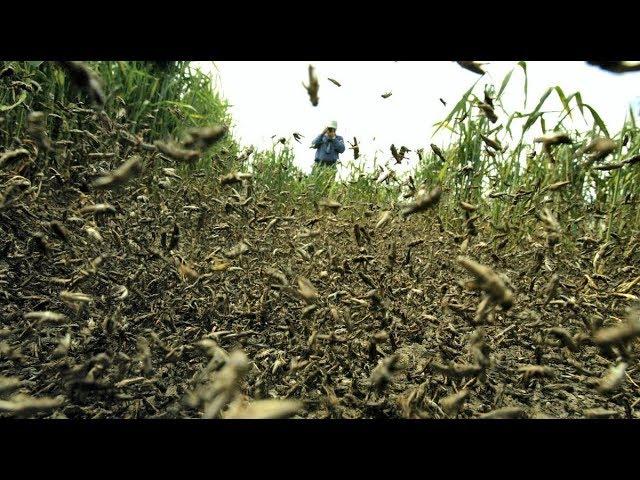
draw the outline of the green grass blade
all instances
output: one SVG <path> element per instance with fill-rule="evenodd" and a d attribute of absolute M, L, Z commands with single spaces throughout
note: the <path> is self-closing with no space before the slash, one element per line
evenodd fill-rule
<path fill-rule="evenodd" d="M 536 121 L 539 115 L 539 112 L 542 106 L 554 88 L 549 88 L 543 95 L 535 108 L 531 113 L 527 121 L 523 127 L 523 133 L 527 131 Z"/>
<path fill-rule="evenodd" d="M 525 109 L 527 104 L 528 88 L 528 83 L 527 66 L 525 61 L 519 61 L 518 64 L 522 69 L 524 73 L 525 78 L 524 89 L 524 107 Z"/>
<path fill-rule="evenodd" d="M 607 137 L 609 137 L 609 133 L 604 122 L 602 120 L 598 113 L 591 106 L 587 104 L 583 104 L 590 112 L 596 125 L 604 132 Z"/>

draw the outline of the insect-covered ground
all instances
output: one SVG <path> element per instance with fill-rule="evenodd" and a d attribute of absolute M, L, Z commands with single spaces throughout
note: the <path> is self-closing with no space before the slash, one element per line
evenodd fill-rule
<path fill-rule="evenodd" d="M 454 191 L 433 184 L 395 204 L 353 202 L 327 197 L 315 202 L 299 197 L 283 203 L 281 193 L 259 186 L 252 175 L 232 170 L 210 182 L 204 170 L 179 171 L 169 162 L 181 160 L 225 134 L 222 129 L 193 129 L 181 143 L 170 144 L 159 138 L 146 143 L 128 133 L 125 123 L 79 103 L 58 103 L 45 128 L 38 113 L 26 111 L 28 129 L 5 140 L 0 157 L 0 417 L 75 418 L 512 418 L 636 418 L 640 383 L 635 338 L 640 334 L 640 317 L 633 305 L 639 290 L 638 237 L 578 235 L 558 221 L 543 201 L 537 207 L 538 217 L 516 215 L 496 221 L 467 202 L 454 202 L 447 216 L 441 210 Z M 517 236 L 527 222 L 537 226 Z"/>

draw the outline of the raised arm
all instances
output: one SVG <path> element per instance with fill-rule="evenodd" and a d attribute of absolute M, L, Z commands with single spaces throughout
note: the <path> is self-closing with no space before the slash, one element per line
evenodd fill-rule
<path fill-rule="evenodd" d="M 316 149 L 320 147 L 322 145 L 323 141 L 324 132 L 323 132 L 315 138 L 312 142 L 311 147 Z"/>
<path fill-rule="evenodd" d="M 336 148 L 336 150 L 338 153 L 342 153 L 345 151 L 345 147 L 343 139 L 341 136 L 336 136 L 336 138 L 334 140 Z"/>

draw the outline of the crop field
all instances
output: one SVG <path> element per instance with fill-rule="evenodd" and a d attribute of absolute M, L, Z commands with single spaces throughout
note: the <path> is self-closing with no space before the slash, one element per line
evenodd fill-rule
<path fill-rule="evenodd" d="M 515 74 L 527 76 L 525 61 L 499 82 L 478 93 L 474 83 L 438 126 L 452 133 L 450 146 L 409 145 L 421 158 L 413 171 L 403 176 L 386 167 L 367 171 L 358 163 L 357 140 L 343 155 L 353 167 L 348 181 L 333 181 L 328 170 L 306 175 L 296 168 L 285 137 L 281 148 L 263 151 L 234 140 L 226 101 L 214 91 L 209 76 L 183 62 L 0 62 L 0 417 L 92 419 L 97 418 L 348 418 L 637 418 L 640 411 L 640 372 L 637 365 L 640 330 L 640 134 L 632 111 L 621 131 L 612 133 L 586 99 L 553 86 L 525 112 L 505 112 L 500 100 Z M 556 96 L 563 106 L 559 121 L 546 125 L 545 102 Z M 312 104 L 317 103 L 319 81 L 312 67 L 302 75 Z M 626 74 L 634 65 L 611 62 L 593 66 Z M 579 132 L 565 126 L 571 118 L 584 118 L 591 127 Z M 406 151 L 394 146 L 390 154 L 400 164 Z M 459 61 L 462 67 L 482 73 L 481 64 Z M 528 132 L 543 132 L 529 141 Z"/>

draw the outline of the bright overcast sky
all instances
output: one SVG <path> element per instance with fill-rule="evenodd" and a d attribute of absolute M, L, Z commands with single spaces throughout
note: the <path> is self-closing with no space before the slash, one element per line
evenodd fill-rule
<path fill-rule="evenodd" d="M 370 160 L 377 154 L 380 163 L 394 165 L 388 148 L 393 142 L 398 148 L 403 144 L 413 151 L 408 157 L 407 168 L 416 161 L 415 149 L 428 147 L 433 142 L 446 147 L 450 134 L 432 138 L 435 123 L 443 119 L 452 107 L 479 77 L 452 62 L 429 61 L 423 62 L 318 62 L 310 61 L 270 62 L 225 61 L 221 62 L 196 62 L 199 66 L 213 75 L 216 88 L 230 102 L 234 136 L 244 145 L 254 145 L 260 149 L 269 149 L 279 137 L 290 138 L 296 154 L 296 164 L 307 173 L 312 167 L 314 152 L 309 147 L 312 138 L 320 133 L 328 120 L 338 121 L 338 132 L 347 142 L 357 137 L 363 157 Z M 486 83 L 493 83 L 498 89 L 508 70 L 515 69 L 502 101 L 507 111 L 531 112 L 546 89 L 558 85 L 567 96 L 579 90 L 584 102 L 592 106 L 601 116 L 613 136 L 623 125 L 630 104 L 638 105 L 640 94 L 640 73 L 613 74 L 579 61 L 527 62 L 528 76 L 528 107 L 523 108 L 524 74 L 516 62 L 487 62 L 485 68 L 488 73 L 478 82 L 476 92 L 480 95 Z M 318 107 L 312 107 L 302 82 L 307 83 L 309 63 L 314 65 L 320 82 Z M 553 92 L 543 110 L 559 109 L 560 104 Z M 576 128 L 581 129 L 586 126 L 576 108 Z M 301 145 L 291 139 L 293 131 L 304 135 Z M 353 158 L 352 150 L 348 150 L 340 157 L 344 163 Z M 387 90 L 393 93 L 387 100 L 380 97 Z M 326 78 L 330 77 L 341 83 L 339 88 Z M 540 134 L 539 123 L 532 133 Z M 440 97 L 447 102 L 447 108 L 439 101 Z M 547 129 L 554 125 L 549 120 Z"/>

